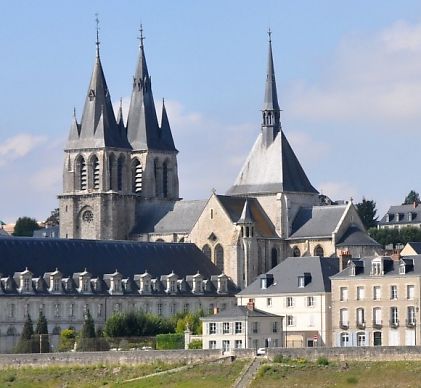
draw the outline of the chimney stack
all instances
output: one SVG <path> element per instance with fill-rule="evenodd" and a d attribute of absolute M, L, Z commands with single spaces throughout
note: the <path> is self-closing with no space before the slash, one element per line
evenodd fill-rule
<path fill-rule="evenodd" d="M 347 250 L 342 250 L 344 251 L 340 251 L 339 258 L 339 272 L 343 271 L 346 267 L 347 265 L 347 263 L 352 257 L 351 253 Z"/>
<path fill-rule="evenodd" d="M 253 311 L 255 307 L 255 304 L 253 299 L 249 299 L 248 303 L 247 304 L 247 308 L 249 311 Z"/>

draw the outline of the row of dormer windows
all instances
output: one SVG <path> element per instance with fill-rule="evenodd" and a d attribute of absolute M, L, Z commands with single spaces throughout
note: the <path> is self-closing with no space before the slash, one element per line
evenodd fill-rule
<path fill-rule="evenodd" d="M 385 222 L 395 222 L 406 221 L 410 222 L 414 221 L 417 217 L 417 213 L 413 212 L 409 212 L 405 214 L 403 213 L 387 213 L 385 217 Z"/>

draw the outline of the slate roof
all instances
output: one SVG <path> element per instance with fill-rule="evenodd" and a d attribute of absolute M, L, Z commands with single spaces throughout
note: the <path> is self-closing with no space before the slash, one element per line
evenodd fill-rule
<path fill-rule="evenodd" d="M 244 306 L 234 306 L 234 307 L 222 311 L 217 314 L 206 317 L 200 318 L 202 322 L 203 321 L 215 321 L 232 318 L 234 319 L 239 318 L 251 317 L 255 318 L 276 317 L 281 317 L 281 316 L 273 314 L 268 313 L 261 310 L 256 309 L 250 310 Z"/>
<path fill-rule="evenodd" d="M 415 255 L 417 256 L 406 257 L 400 260 L 394 260 L 390 257 L 376 257 L 375 260 L 383 260 L 384 275 L 374 276 L 370 274 L 373 258 L 350 259 L 350 264 L 342 271 L 332 276 L 331 279 L 339 279 L 351 277 L 368 278 L 375 278 L 379 276 L 393 277 L 406 275 L 399 274 L 399 266 L 404 263 L 407 269 L 406 274 L 417 275 L 421 275 L 421 255 Z M 356 271 L 355 275 L 351 275 L 351 269 L 352 265 L 358 266 L 358 271 Z"/>
<path fill-rule="evenodd" d="M 338 247 L 362 246 L 374 246 L 381 247 L 381 244 L 380 244 L 372 238 L 364 231 L 363 231 L 356 226 L 350 226 L 336 245 Z"/>
<path fill-rule="evenodd" d="M 256 198 L 250 197 L 241 197 L 221 195 L 216 195 L 219 201 L 227 213 L 232 223 L 237 223 L 241 218 L 247 200 L 248 204 L 248 210 L 260 235 L 264 237 L 277 237 L 274 226 L 267 216 Z"/>
<path fill-rule="evenodd" d="M 156 202 L 142 202 L 136 212 L 138 222 L 130 234 L 157 233 L 174 233 L 172 232 L 186 233 L 190 232 L 203 210 L 207 201 L 195 200 L 196 201 Z"/>
<path fill-rule="evenodd" d="M 281 130 L 276 136 L 274 140 L 267 148 L 263 143 L 262 134 L 260 133 L 239 174 L 233 186 L 228 190 L 227 194 L 231 195 L 258 194 L 288 192 L 318 193 L 318 191 L 312 186 L 298 160 L 283 132 Z"/>
<path fill-rule="evenodd" d="M 347 205 L 334 205 L 330 206 L 324 206 L 302 207 L 299 210 L 292 224 L 292 229 L 290 239 L 300 239 L 310 237 L 331 237 L 346 209 Z"/>
<path fill-rule="evenodd" d="M 183 243 L 159 243 L 120 241 L 83 240 L 32 238 L 19 237 L 9 238 L 0 238 L 0 275 L 5 276 L 12 276 L 16 272 L 22 271 L 27 267 L 36 277 L 40 277 L 56 268 L 66 276 L 70 276 L 85 269 L 91 273 L 93 277 L 109 273 L 114 273 L 116 269 L 125 277 L 141 274 L 147 270 L 153 277 L 169 274 L 172 270 L 180 277 L 195 274 L 199 270 L 205 279 L 222 272 L 193 244 Z"/>
<path fill-rule="evenodd" d="M 306 293 L 327 292 L 331 292 L 331 283 L 329 277 L 335 274 L 339 271 L 339 262 L 337 258 L 311 257 L 298 257 L 300 258 L 289 257 L 282 262 L 267 273 L 273 275 L 273 284 L 262 290 L 260 282 L 261 277 L 266 275 L 261 275 L 252 283 L 238 294 L 239 296 L 256 295 L 267 295 L 289 293 Z M 308 272 L 311 276 L 311 280 L 307 283 L 305 287 L 298 287 L 298 277 L 303 275 Z"/>
<path fill-rule="evenodd" d="M 421 224 L 421 206 L 419 205 L 415 207 L 412 203 L 407 205 L 402 205 L 392 206 L 388 209 L 387 213 L 383 216 L 379 222 L 380 225 L 409 224 Z M 409 220 L 409 216 L 410 212 L 412 216 L 411 220 Z M 387 223 L 387 215 L 389 215 L 389 220 Z M 399 215 L 397 219 L 397 214 Z"/>

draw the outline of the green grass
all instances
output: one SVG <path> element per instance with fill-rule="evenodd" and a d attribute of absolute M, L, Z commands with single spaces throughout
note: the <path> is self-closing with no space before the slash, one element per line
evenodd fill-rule
<path fill-rule="evenodd" d="M 362 387 L 366 388 L 375 387 L 417 387 L 421 386 L 421 362 L 417 361 L 373 362 L 348 362 L 346 366 L 337 362 L 329 362 L 328 365 L 322 365 L 317 362 L 305 362 L 301 360 L 285 359 L 277 363 L 266 363 L 261 366 L 251 387 L 267 388 L 283 386 L 288 387 Z"/>
<path fill-rule="evenodd" d="M 119 385 L 126 388 L 152 388 L 156 387 L 175 388 L 198 388 L 196 387 L 211 388 L 230 387 L 240 374 L 245 365 L 250 360 L 237 360 L 232 363 L 213 363 L 198 365 L 188 369 L 167 375 L 157 376 Z"/>
<path fill-rule="evenodd" d="M 32 367 L 6 368 L 0 369 L 0 387 L 32 387 L 36 388 L 41 387 L 45 388 L 62 387 L 88 387 L 113 386 L 125 380 L 181 366 L 183 364 L 165 364 L 161 362 L 134 366 L 122 365 L 106 365 L 84 366 L 48 367 Z"/>

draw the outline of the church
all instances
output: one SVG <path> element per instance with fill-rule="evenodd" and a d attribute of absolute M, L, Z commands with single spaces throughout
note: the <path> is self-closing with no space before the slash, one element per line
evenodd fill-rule
<path fill-rule="evenodd" d="M 176 148 L 164 102 L 159 121 L 153 97 L 151 79 L 147 65 L 143 36 L 141 28 L 139 55 L 133 79 L 128 117 L 124 119 L 121 105 L 116 118 L 101 62 L 99 42 L 97 38 L 96 58 L 81 119 L 74 116 L 65 150 L 63 174 L 63 192 L 59 195 L 60 211 L 60 237 L 66 239 L 111 240 L 129 240 L 149 242 L 193 243 L 225 274 L 240 288 L 246 287 L 260 274 L 266 272 L 288 257 L 317 256 L 333 257 L 344 251 L 355 257 L 372 255 L 381 251 L 381 246 L 368 236 L 352 202 L 334 202 L 319 193 L 312 185 L 287 139 L 281 124 L 271 38 L 269 33 L 267 70 L 260 128 L 256 132 L 257 138 L 234 183 L 224 195 L 214 193 L 206 200 L 184 200 L 180 199 Z"/>

